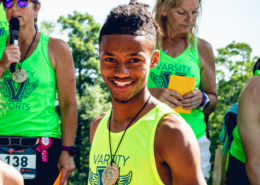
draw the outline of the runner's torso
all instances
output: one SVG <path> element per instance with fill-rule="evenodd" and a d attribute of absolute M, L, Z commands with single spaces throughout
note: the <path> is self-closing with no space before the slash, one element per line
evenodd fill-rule
<path fill-rule="evenodd" d="M 201 73 L 197 42 L 197 37 L 195 47 L 196 48 L 191 47 L 187 47 L 184 52 L 180 55 L 174 58 L 171 57 L 161 50 L 160 51 L 160 56 L 159 63 L 156 68 L 150 70 L 148 81 L 148 88 L 167 88 L 169 83 L 170 75 L 175 75 L 192 77 L 196 77 L 196 81 L 195 90 L 200 86 L 200 73 Z M 204 121 L 204 113 L 197 109 L 193 109 L 191 114 L 187 114 L 179 113 L 191 127 L 195 134 L 197 139 L 199 139 L 206 134 L 205 129 L 206 131 L 206 125 Z"/>
<path fill-rule="evenodd" d="M 118 184 L 131 184 L 135 185 L 140 184 L 158 185 L 163 183 L 158 173 L 156 165 L 154 150 L 154 139 L 157 126 L 162 117 L 170 113 L 176 114 L 173 110 L 164 104 L 159 104 L 153 109 L 134 124 L 128 129 L 114 159 L 120 170 L 120 176 L 119 174 Z M 110 156 L 109 141 L 108 136 L 109 138 L 108 121 L 111 113 L 107 113 L 100 122 L 95 133 L 92 144 L 90 155 L 90 161 L 89 178 L 88 185 L 102 185 L 101 177 L 104 170 L 111 160 Z M 124 131 L 117 133 L 111 133 L 111 139 L 112 155 L 115 151 Z"/>
<path fill-rule="evenodd" d="M 55 72 L 51 65 L 48 54 L 48 45 L 49 37 L 43 34 L 41 34 L 39 42 L 36 48 L 33 52 L 22 64 L 22 69 L 26 70 L 28 74 L 28 78 L 25 82 L 20 84 L 16 83 L 12 80 L 10 70 L 6 70 L 2 78 L 1 84 L 2 88 L 1 93 L 2 97 L 5 102 L 3 105 L 7 110 L 0 120 L 0 135 L 13 136 L 20 136 L 31 137 L 40 136 L 58 138 L 60 137 L 60 128 L 58 116 L 55 111 L 56 91 L 56 83 Z M 0 38 L 0 59 L 6 46 L 7 36 Z"/>

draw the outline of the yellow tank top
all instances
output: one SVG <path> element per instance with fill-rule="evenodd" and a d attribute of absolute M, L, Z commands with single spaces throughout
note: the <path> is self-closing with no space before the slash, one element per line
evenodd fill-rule
<path fill-rule="evenodd" d="M 161 185 L 163 184 L 158 173 L 155 160 L 154 149 L 154 139 L 157 126 L 161 118 L 169 114 L 174 114 L 178 115 L 178 113 L 174 112 L 171 108 L 164 104 L 159 104 L 148 113 L 140 119 L 127 130 L 120 146 L 114 159 L 114 161 L 118 166 L 120 171 L 119 178 L 117 182 L 120 185 L 124 184 L 125 185 Z M 103 185 L 102 180 L 102 173 L 111 160 L 110 157 L 108 122 L 111 112 L 105 115 L 99 124 L 93 139 L 89 161 L 89 174 L 88 185 Z M 111 132 L 111 139 L 112 155 L 114 154 L 124 131 L 117 133 Z"/>

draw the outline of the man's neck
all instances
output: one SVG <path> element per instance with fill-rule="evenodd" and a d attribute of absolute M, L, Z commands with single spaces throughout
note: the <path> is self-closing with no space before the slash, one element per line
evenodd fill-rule
<path fill-rule="evenodd" d="M 113 125 L 119 125 L 117 126 L 124 125 L 130 122 L 138 113 L 140 111 L 147 101 L 150 95 L 150 94 L 147 88 L 143 88 L 145 89 L 141 91 L 137 94 L 130 100 L 126 103 L 121 103 L 117 102 L 114 98 L 112 98 L 113 114 L 112 113 L 111 123 L 113 123 Z"/>

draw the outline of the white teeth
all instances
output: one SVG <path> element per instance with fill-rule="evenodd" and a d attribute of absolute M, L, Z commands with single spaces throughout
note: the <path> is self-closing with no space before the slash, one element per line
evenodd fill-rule
<path fill-rule="evenodd" d="M 127 85 L 133 83 L 131 82 L 120 82 L 114 81 L 115 84 L 121 87 L 123 87 Z"/>

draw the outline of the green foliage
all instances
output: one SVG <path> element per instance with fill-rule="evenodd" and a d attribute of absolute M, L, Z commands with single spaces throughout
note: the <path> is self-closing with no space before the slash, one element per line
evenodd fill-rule
<path fill-rule="evenodd" d="M 230 106 L 237 102 L 238 102 L 239 96 L 246 82 L 253 74 L 253 66 L 256 61 L 256 57 L 251 61 L 251 53 L 252 49 L 248 44 L 242 43 L 236 43 L 234 42 L 223 48 L 218 49 L 218 54 L 215 58 L 216 62 L 217 90 L 218 94 L 218 103 L 215 112 L 210 116 L 209 120 L 209 124 L 211 145 L 210 149 L 212 156 L 211 161 L 213 170 L 213 164 L 215 156 L 215 149 L 222 147 L 219 141 L 219 136 L 222 129 L 222 126 L 224 114 Z"/>
<path fill-rule="evenodd" d="M 47 35 L 51 35 L 55 30 L 56 28 L 56 24 L 54 22 L 48 21 L 44 21 L 42 22 L 41 23 L 40 32 L 41 32 Z"/>
<path fill-rule="evenodd" d="M 99 71 L 98 50 L 98 38 L 100 29 L 100 25 L 94 21 L 93 17 L 88 14 L 82 14 L 75 11 L 73 15 L 68 15 L 68 17 L 61 16 L 58 20 L 63 30 L 67 32 L 69 38 L 68 45 L 70 46 L 74 61 L 77 77 L 77 89 L 80 97 L 84 94 L 85 87 L 85 83 L 93 85 L 96 81 L 101 76 Z"/>

